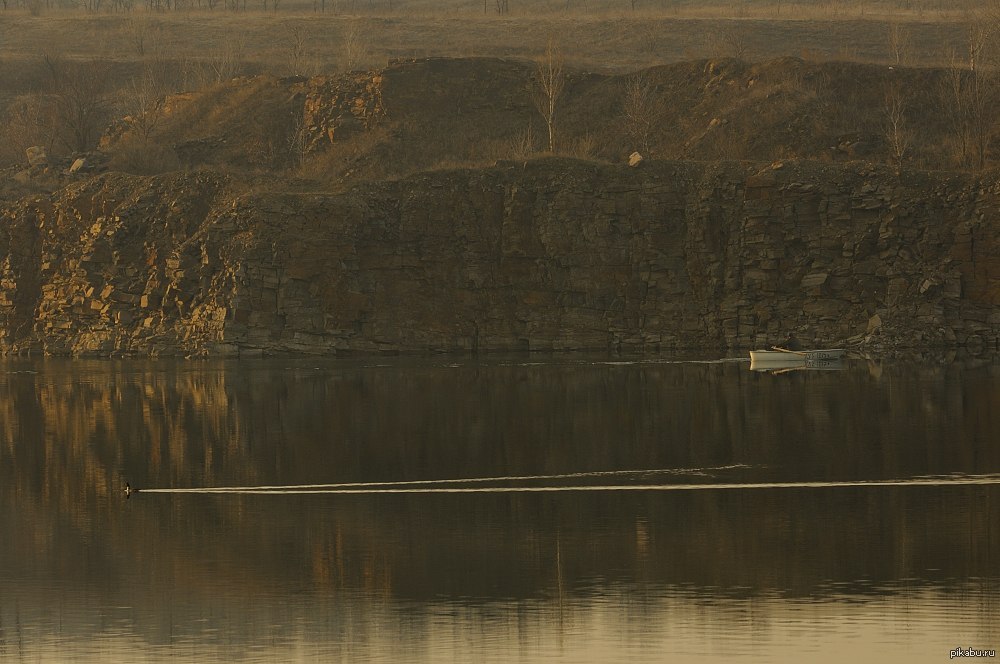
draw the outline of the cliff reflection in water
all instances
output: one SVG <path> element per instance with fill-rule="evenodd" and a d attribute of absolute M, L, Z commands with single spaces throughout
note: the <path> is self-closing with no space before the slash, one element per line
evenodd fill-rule
<path fill-rule="evenodd" d="M 667 609 L 650 599 L 681 587 L 694 596 L 826 598 L 892 593 L 894 588 L 963 589 L 973 581 L 981 594 L 980 629 L 996 635 L 1000 490 L 995 486 L 531 495 L 383 495 L 279 496 L 140 494 L 125 502 L 120 494 L 123 477 L 140 487 L 185 487 L 432 479 L 638 469 L 715 469 L 654 478 L 658 481 L 780 481 L 876 479 L 939 474 L 1000 472 L 1000 366 L 850 363 L 847 371 L 768 375 L 750 373 L 745 363 L 620 363 L 490 359 L 479 361 L 354 361 L 154 362 L 8 361 L 0 366 L 0 527 L 6 535 L 0 547 L 0 626 L 9 655 L 13 624 L 46 625 L 58 603 L 95 607 L 58 619 L 63 639 L 87 639 L 123 623 L 146 644 L 214 643 L 197 620 L 223 621 L 228 649 L 291 639 L 423 638 L 441 600 L 474 606 L 512 600 L 572 611 L 596 594 L 630 596 L 631 610 L 652 615 Z"/>

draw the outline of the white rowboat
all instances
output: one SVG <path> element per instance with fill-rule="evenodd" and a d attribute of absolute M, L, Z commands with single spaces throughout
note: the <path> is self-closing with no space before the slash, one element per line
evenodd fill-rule
<path fill-rule="evenodd" d="M 841 360 L 846 353 L 846 349 L 822 349 L 798 351 L 778 348 L 774 348 L 770 350 L 750 350 L 750 357 L 752 362 L 760 364 L 771 363 L 786 363 L 800 361 L 833 360 Z"/>

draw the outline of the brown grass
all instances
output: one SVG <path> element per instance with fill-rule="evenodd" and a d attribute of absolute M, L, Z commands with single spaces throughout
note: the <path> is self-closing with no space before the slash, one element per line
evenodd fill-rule
<path fill-rule="evenodd" d="M 720 92 L 706 100 L 691 82 L 671 79 L 680 71 L 693 80 L 703 74 L 680 65 L 660 85 L 671 90 L 671 103 L 681 111 L 662 128 L 651 151 L 664 156 L 703 158 L 753 158 L 816 153 L 802 144 L 810 131 L 826 142 L 832 134 L 874 131 L 858 118 L 850 103 L 869 103 L 861 96 L 883 93 L 844 87 L 844 99 L 827 98 L 818 82 L 801 80 L 806 66 L 835 62 L 896 63 L 901 57 L 892 36 L 906 44 L 906 65 L 929 68 L 949 61 L 952 53 L 966 51 L 970 26 L 990 0 L 815 0 L 810 2 L 727 0 L 707 5 L 691 0 L 638 0 L 636 12 L 623 0 L 589 0 L 581 11 L 563 0 L 511 0 L 511 14 L 499 17 L 479 0 L 375 0 L 370 1 L 328 0 L 326 13 L 313 13 L 313 2 L 280 2 L 278 12 L 260 12 L 260 3 L 248 4 L 249 12 L 190 10 L 156 13 L 136 10 L 126 15 L 88 14 L 75 10 L 47 10 L 36 16 L 25 7 L 0 12 L 0 122 L 9 105 L 41 90 L 44 55 L 80 62 L 101 60 L 110 63 L 122 90 L 150 70 L 158 71 L 163 91 L 206 90 L 177 124 L 161 127 L 157 141 L 164 148 L 145 162 L 137 151 L 116 161 L 145 172 L 158 170 L 194 151 L 200 164 L 261 172 L 297 166 L 292 121 L 296 112 L 285 87 L 265 81 L 226 87 L 233 76 L 319 74 L 383 67 L 391 60 L 432 56 L 512 58 L 527 61 L 537 57 L 552 39 L 578 78 L 575 103 L 564 109 L 564 122 L 580 131 L 568 136 L 565 151 L 618 160 L 625 144 L 620 117 L 625 78 L 597 85 L 584 71 L 618 75 L 672 63 L 734 57 L 762 63 L 786 56 L 801 56 L 804 63 L 774 68 L 757 88 L 739 96 Z M 375 165 L 381 160 L 406 164 L 406 168 L 440 162 L 477 162 L 495 155 L 525 155 L 543 147 L 544 129 L 528 106 L 484 129 L 455 118 L 448 133 L 425 131 L 414 124 L 406 129 L 413 142 L 391 149 L 414 154 L 380 155 L 376 140 L 367 156 L 358 144 L 323 157 L 372 175 L 386 170 Z M 245 140 L 240 156 L 224 151 L 212 162 L 213 139 Z M 9 143 L 0 156 L 0 166 L 23 160 L 22 149 Z M 721 131 L 707 125 L 715 117 L 726 120 Z M 812 76 L 835 76 L 821 67 L 812 67 Z M 268 108 L 254 117 L 245 106 Z M 126 111 L 109 107 L 107 120 Z M 0 134 L 19 131 L 8 122 Z M 805 137 L 793 142 L 790 131 Z"/>

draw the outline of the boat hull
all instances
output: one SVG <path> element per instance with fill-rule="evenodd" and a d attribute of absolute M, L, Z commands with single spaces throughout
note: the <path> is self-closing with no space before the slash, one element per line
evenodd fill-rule
<path fill-rule="evenodd" d="M 750 359 L 756 363 L 780 363 L 814 361 L 821 361 L 841 360 L 845 354 L 845 349 L 817 349 L 815 350 L 796 351 L 784 350 L 756 350 L 750 351 Z"/>

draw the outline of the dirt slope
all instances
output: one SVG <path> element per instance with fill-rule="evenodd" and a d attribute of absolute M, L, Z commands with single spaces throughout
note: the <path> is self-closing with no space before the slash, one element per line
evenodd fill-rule
<path fill-rule="evenodd" d="M 487 164 L 498 159 L 521 159 L 546 149 L 547 133 L 536 103 L 535 65 L 526 62 L 487 58 L 400 61 L 380 70 L 337 77 L 237 79 L 204 92 L 171 98 L 166 116 L 139 152 L 170 155 L 159 170 L 209 166 L 274 183 L 274 173 L 286 174 L 292 187 L 327 187 L 365 179 L 380 179 L 440 167 Z M 950 169 L 957 166 L 954 129 L 947 123 L 940 93 L 946 84 L 943 71 L 844 63 L 808 63 L 796 58 L 784 58 L 755 66 L 736 60 L 706 60 L 656 67 L 638 73 L 650 89 L 648 157 L 699 160 L 726 159 L 764 161 L 793 158 L 834 162 L 860 160 L 887 163 L 893 160 L 886 138 L 886 90 L 901 89 L 904 103 L 903 129 L 908 139 L 904 168 Z M 570 70 L 555 114 L 558 153 L 619 163 L 642 144 L 643 138 L 628 130 L 624 117 L 629 76 L 612 76 Z M 119 131 L 103 143 L 121 170 L 135 170 L 123 153 L 135 154 L 137 139 Z"/>

